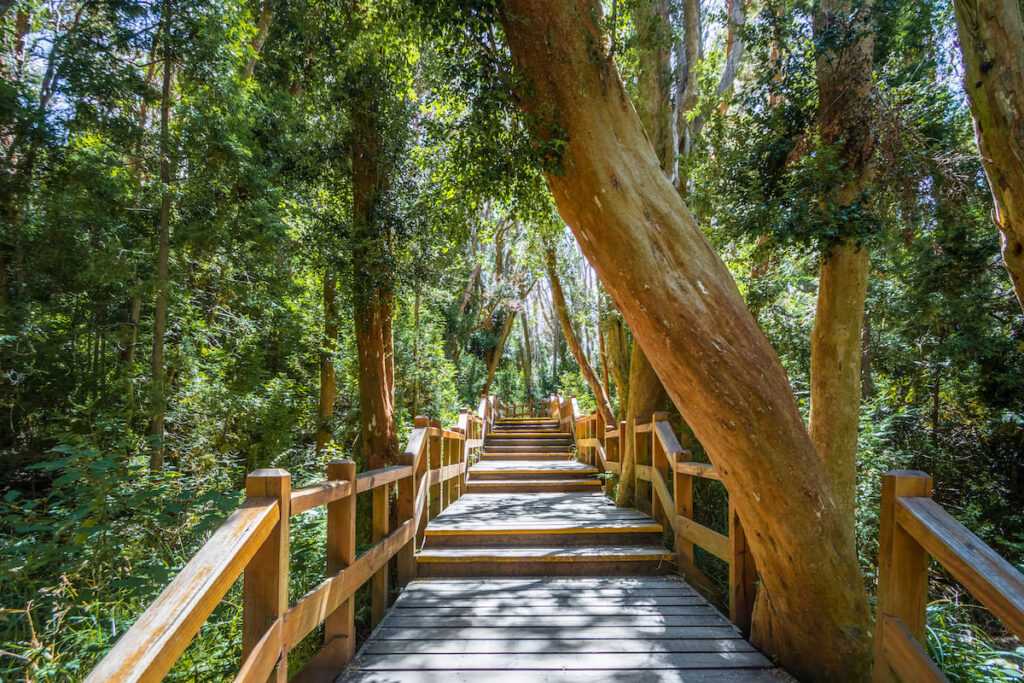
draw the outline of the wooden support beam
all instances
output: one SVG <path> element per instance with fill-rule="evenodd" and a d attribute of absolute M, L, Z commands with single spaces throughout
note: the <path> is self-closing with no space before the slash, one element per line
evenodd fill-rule
<path fill-rule="evenodd" d="M 388 535 L 390 520 L 390 484 L 373 489 L 372 534 L 372 540 L 376 545 Z M 383 567 L 374 574 L 371 587 L 371 627 L 375 628 L 384 617 L 388 608 L 388 600 L 389 568 L 386 562 Z"/>
<path fill-rule="evenodd" d="M 430 470 L 439 470 L 442 465 L 442 455 L 445 440 L 440 420 L 432 420 L 429 424 L 432 430 L 437 429 L 436 434 L 431 434 L 428 449 L 428 466 Z M 428 521 L 434 519 L 440 512 L 442 508 L 442 487 L 440 482 L 430 486 L 429 495 L 429 502 Z"/>
<path fill-rule="evenodd" d="M 276 526 L 249 562 L 243 573 L 243 603 L 242 658 L 247 658 L 274 623 L 288 610 L 289 559 L 289 532 L 291 481 L 290 474 L 282 469 L 260 469 L 249 475 L 246 481 L 246 495 L 250 498 L 271 497 L 278 501 L 280 516 Z M 287 653 L 283 652 L 267 680 L 282 683 L 287 681 Z"/>
<path fill-rule="evenodd" d="M 355 561 L 356 531 L 356 494 L 327 505 L 327 577 L 332 576 L 349 566 Z M 318 677 L 322 671 L 324 676 L 336 675 L 355 654 L 354 599 L 350 597 L 325 618 L 324 652 L 317 657 Z M 350 459 L 334 459 L 327 466 L 327 476 L 329 480 L 351 482 L 354 490 L 356 482 L 356 463 Z"/>
<path fill-rule="evenodd" d="M 729 539 L 731 555 L 729 562 L 729 618 L 737 627 L 745 638 L 749 638 L 753 613 L 757 577 L 755 564 L 746 539 L 745 531 L 730 497 L 729 508 Z"/>
<path fill-rule="evenodd" d="M 915 641 L 923 645 L 925 641 L 928 555 L 925 550 L 897 521 L 898 499 L 905 497 L 931 497 L 932 478 L 921 471 L 895 470 L 883 475 L 880 521 L 876 634 L 874 680 L 878 683 L 893 681 L 895 676 L 885 654 L 885 642 L 884 621 L 886 616 L 896 618 Z"/>

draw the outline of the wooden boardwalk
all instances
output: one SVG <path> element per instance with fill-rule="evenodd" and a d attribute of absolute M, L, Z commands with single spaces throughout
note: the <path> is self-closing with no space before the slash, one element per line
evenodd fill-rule
<path fill-rule="evenodd" d="M 684 582 L 668 577 L 606 577 L 574 578 L 537 577 L 473 579 L 422 579 L 410 583 L 339 681 L 397 681 L 727 681 L 757 683 L 791 680 L 741 637 L 737 629 Z"/>
<path fill-rule="evenodd" d="M 669 577 L 671 554 L 662 547 L 663 526 L 641 511 L 616 507 L 601 491 L 596 468 L 572 460 L 571 443 L 552 420 L 498 421 L 486 440 L 482 461 L 469 470 L 468 493 L 427 524 L 424 545 L 417 555 L 418 575 L 422 578 L 409 584 L 339 681 L 545 681 L 550 680 L 695 681 L 768 681 L 789 680 L 743 638 L 735 626 L 684 582 Z"/>

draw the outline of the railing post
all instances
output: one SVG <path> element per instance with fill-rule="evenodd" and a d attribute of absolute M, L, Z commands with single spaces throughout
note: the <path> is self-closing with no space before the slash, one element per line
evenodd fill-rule
<path fill-rule="evenodd" d="M 669 413 L 660 411 L 652 413 L 652 430 L 649 437 L 651 444 L 651 466 L 661 473 L 663 480 L 667 483 L 669 479 L 667 456 L 655 432 L 658 422 L 667 422 Z M 673 511 L 665 510 L 660 501 L 654 486 L 650 487 L 652 517 L 664 525 L 668 522 L 667 515 Z"/>
<path fill-rule="evenodd" d="M 450 505 L 460 498 L 464 486 L 465 470 L 465 464 L 467 455 L 466 438 L 467 440 L 466 428 L 462 427 L 458 427 L 454 430 L 460 434 L 461 438 L 452 441 L 449 458 L 449 464 L 460 464 L 460 472 L 458 476 L 449 481 L 449 488 L 448 505 Z"/>
<path fill-rule="evenodd" d="M 440 420 L 432 420 L 428 423 L 431 430 L 428 451 L 428 470 L 438 470 L 442 464 L 442 455 L 444 439 L 443 435 L 442 424 Z M 427 517 L 428 521 L 435 518 L 440 512 L 442 508 L 442 487 L 440 482 L 430 485 L 429 496 L 429 513 Z M 436 435 L 432 433 L 435 429 L 439 432 Z"/>
<path fill-rule="evenodd" d="M 419 488 L 421 484 L 427 485 L 423 482 L 424 475 L 429 471 L 433 446 L 439 438 L 431 434 L 431 421 L 425 416 L 415 416 L 414 421 L 414 427 L 427 429 L 425 446 L 418 454 L 414 454 L 414 479 L 413 498 L 414 504 L 420 493 Z M 425 537 L 425 528 L 429 518 L 428 510 L 424 510 L 416 530 L 416 548 L 421 548 Z M 428 499 L 430 493 L 428 490 Z"/>
<path fill-rule="evenodd" d="M 399 480 L 398 487 L 397 511 L 399 524 L 415 519 L 415 502 L 418 491 L 420 472 L 420 461 L 417 453 L 404 453 L 399 455 L 399 464 L 411 466 L 410 477 Z M 415 551 L 418 546 L 418 534 L 414 534 L 414 538 L 396 554 L 398 584 L 403 587 L 416 577 L 416 568 Z M 427 418 L 422 416 L 416 416 L 414 420 L 414 428 L 426 429 L 429 422 Z M 428 439 L 429 435 L 425 433 L 424 438 Z"/>
<path fill-rule="evenodd" d="M 673 466 L 673 496 L 675 507 L 674 513 L 688 519 L 693 520 L 693 479 L 691 475 L 678 472 Z M 683 536 L 676 534 L 674 540 L 674 547 L 677 563 L 684 571 L 684 576 L 694 564 L 694 544 Z"/>
<path fill-rule="evenodd" d="M 390 514 L 390 497 L 391 485 L 375 487 L 372 492 L 372 539 L 375 544 L 383 539 L 389 534 Z M 389 566 L 386 564 L 373 575 L 371 589 L 371 627 L 375 627 L 384 617 L 388 607 Z"/>
<path fill-rule="evenodd" d="M 327 563 L 327 576 L 332 576 L 355 562 L 356 534 L 356 462 L 347 458 L 330 460 L 327 467 L 327 480 L 332 481 L 349 481 L 351 487 L 349 496 L 327 504 L 327 535 L 326 539 Z M 349 597 L 333 613 L 326 615 L 324 629 L 324 650 L 315 660 L 318 669 L 329 675 L 330 671 L 340 671 L 355 654 L 354 599 Z"/>
<path fill-rule="evenodd" d="M 749 637 L 756 590 L 756 567 L 746 539 L 745 531 L 730 497 L 729 506 L 729 535 L 731 555 L 729 565 L 729 606 L 730 620 L 741 632 L 745 638 Z"/>
<path fill-rule="evenodd" d="M 291 492 L 290 474 L 282 469 L 260 469 L 249 475 L 246 481 L 246 497 L 271 497 L 278 500 L 280 518 L 274 529 L 245 568 L 243 578 L 243 613 L 242 656 L 244 660 L 274 622 L 286 612 L 288 607 L 290 496 Z M 267 680 L 284 683 L 287 679 L 287 653 L 282 653 L 278 665 Z"/>
<path fill-rule="evenodd" d="M 898 619 L 910 634 L 924 647 L 925 641 L 926 611 L 928 580 L 928 553 L 896 520 L 898 500 L 905 497 L 932 497 L 932 481 L 930 476 L 921 471 L 895 470 L 883 474 L 880 520 L 878 578 L 876 613 L 874 681 L 878 682 L 895 680 L 887 661 L 885 647 L 886 620 Z"/>

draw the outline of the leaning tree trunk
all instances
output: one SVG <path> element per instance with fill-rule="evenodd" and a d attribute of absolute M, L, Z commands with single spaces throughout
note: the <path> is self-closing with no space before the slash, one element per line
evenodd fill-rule
<path fill-rule="evenodd" d="M 495 346 L 491 351 L 488 357 L 487 376 L 481 395 L 489 395 L 491 386 L 494 380 L 498 366 L 502 357 L 505 345 L 514 325 L 516 317 L 516 311 L 512 310 L 508 310 L 499 336 Z"/>
<path fill-rule="evenodd" d="M 965 87 L 974 119 L 981 160 L 991 187 L 996 207 L 993 217 L 1002 234 L 1002 254 L 1019 303 L 1024 309 L 1024 126 L 1020 125 L 1024 117 L 1024 24 L 1019 0 L 954 0 L 957 28 L 963 56 Z"/>
<path fill-rule="evenodd" d="M 592 391 L 598 409 L 604 418 L 607 424 L 615 424 L 615 417 L 606 391 L 584 352 L 570 320 L 563 290 L 557 272 L 554 251 L 549 249 L 547 253 L 547 270 L 554 303 L 563 334 L 585 380 Z"/>
<path fill-rule="evenodd" d="M 635 426 L 650 421 L 653 412 L 664 409 L 666 401 L 666 391 L 639 344 L 634 342 L 629 368 L 629 385 L 628 400 L 625 412 L 626 436 L 621 455 L 619 486 L 616 497 L 616 505 L 623 507 L 647 507 L 650 496 L 650 484 L 637 481 L 635 472 L 636 460 L 636 447 L 633 432 Z"/>
<path fill-rule="evenodd" d="M 676 404 L 715 464 L 743 523 L 761 576 L 761 591 L 754 617 L 753 640 L 801 679 L 811 681 L 866 679 L 870 666 L 870 616 L 855 547 L 853 529 L 844 524 L 834 504 L 825 471 L 808 436 L 781 362 L 745 305 L 733 279 L 660 168 L 599 29 L 601 6 L 597 0 L 506 0 L 503 22 L 516 71 L 530 82 L 519 100 L 544 140 L 558 135 L 563 151 L 559 171 L 546 178 L 559 209 Z"/>
<path fill-rule="evenodd" d="M 606 343 L 609 369 L 614 383 L 616 387 L 619 404 L 619 419 L 624 420 L 628 403 L 629 387 L 630 358 L 631 352 L 626 337 L 625 327 L 620 316 L 616 313 L 610 310 L 605 310 L 601 317 L 600 323 L 603 327 L 603 335 Z M 604 306 L 605 309 L 610 309 L 610 306 Z"/>
<path fill-rule="evenodd" d="M 318 457 L 332 438 L 331 422 L 333 415 L 336 390 L 334 359 L 339 330 L 337 325 L 338 313 L 336 299 L 336 283 L 333 271 L 328 267 L 324 274 L 323 290 L 324 328 L 322 347 L 320 353 L 320 391 L 317 416 L 317 429 L 315 453 Z"/>
<path fill-rule="evenodd" d="M 149 465 L 152 470 L 160 470 L 164 463 L 164 450 L 166 389 L 164 352 L 168 301 L 171 199 L 170 138 L 169 122 L 170 118 L 172 66 L 169 34 L 171 17 L 170 0 L 163 0 L 163 73 L 161 98 L 160 161 L 160 180 L 162 189 L 158 231 L 158 248 L 156 266 L 156 295 L 154 309 L 154 325 L 151 360 L 151 415 L 149 433 L 155 440 L 150 452 Z"/>
<path fill-rule="evenodd" d="M 523 333 L 523 366 L 524 382 L 528 402 L 534 399 L 533 379 L 532 350 L 529 328 L 529 319 L 524 310 L 521 314 L 520 321 Z"/>
<path fill-rule="evenodd" d="M 855 523 L 857 447 L 860 401 L 861 329 L 867 291 L 869 252 L 853 239 L 846 239 L 822 256 L 816 314 L 811 336 L 810 399 L 809 433 L 830 480 L 832 494 L 844 525 L 852 528 Z M 814 29 L 823 42 L 829 37 L 838 47 L 818 58 L 819 126 L 823 144 L 835 149 L 840 162 L 827 203 L 838 208 L 853 206 L 873 181 L 874 137 L 871 128 L 871 107 L 873 34 L 865 12 L 853 13 L 850 0 L 822 0 Z"/>
<path fill-rule="evenodd" d="M 371 93 L 359 103 L 353 117 L 353 223 L 355 243 L 353 250 L 353 316 L 358 356 L 358 373 L 361 415 L 361 436 L 365 455 L 371 469 L 397 464 L 398 442 L 394 410 L 393 340 L 392 336 L 393 282 L 390 232 L 380 219 L 380 203 L 387 186 L 386 169 L 382 161 L 384 151 L 377 118 L 369 111 L 374 105 Z"/>

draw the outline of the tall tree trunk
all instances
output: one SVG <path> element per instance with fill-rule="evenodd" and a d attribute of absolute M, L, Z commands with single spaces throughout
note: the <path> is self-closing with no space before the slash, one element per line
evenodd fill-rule
<path fill-rule="evenodd" d="M 528 401 L 534 399 L 534 393 L 532 367 L 532 350 L 529 327 L 529 319 L 524 311 L 519 318 L 523 333 L 523 370 L 525 387 Z"/>
<path fill-rule="evenodd" d="M 660 164 L 670 178 L 674 178 L 676 149 L 672 102 L 673 75 L 672 70 L 672 31 L 667 0 L 640 0 L 636 12 L 636 21 L 639 46 L 638 53 L 638 111 L 648 137 Z"/>
<path fill-rule="evenodd" d="M 516 312 L 512 309 L 508 310 L 497 341 L 495 346 L 491 351 L 488 357 L 487 376 L 484 386 L 482 390 L 482 395 L 488 395 L 494 380 L 498 366 L 502 357 L 505 345 L 514 325 L 516 317 Z"/>
<path fill-rule="evenodd" d="M 776 656 L 796 676 L 806 681 L 865 680 L 870 669 L 870 617 L 852 529 L 843 523 L 833 501 L 826 473 L 808 436 L 782 364 L 745 305 L 733 279 L 662 170 L 648 143 L 599 28 L 601 7 L 597 0 L 506 0 L 503 23 L 517 73 L 531 82 L 520 94 L 520 105 L 534 118 L 538 137 L 565 140 L 560 172 L 546 175 L 558 207 L 669 393 L 716 466 L 743 523 L 761 578 L 752 637 L 762 650 Z"/>
<path fill-rule="evenodd" d="M 619 315 L 609 310 L 611 306 L 607 306 L 601 321 L 604 328 L 604 335 L 607 351 L 609 369 L 616 388 L 619 404 L 619 420 L 624 420 L 628 403 L 630 363 L 631 353 L 626 336 L 625 327 Z"/>
<path fill-rule="evenodd" d="M 263 47 L 268 34 L 273 12 L 274 0 L 262 0 L 259 19 L 257 21 L 257 31 L 251 43 L 253 52 L 246 64 L 244 71 L 245 80 L 248 81 L 252 77 L 257 58 Z"/>
<path fill-rule="evenodd" d="M 555 307 L 561 326 L 563 334 L 584 378 L 592 392 L 598 409 L 604 418 L 607 424 L 615 424 L 615 418 L 606 392 L 585 354 L 574 331 L 568 312 L 563 290 L 556 269 L 556 257 L 553 249 L 548 249 L 546 259 L 548 275 Z"/>
<path fill-rule="evenodd" d="M 163 72 L 161 101 L 160 174 L 162 190 L 158 232 L 158 249 L 156 267 L 156 293 L 154 313 L 154 326 L 151 362 L 151 417 L 149 434 L 157 440 L 150 450 L 150 469 L 161 470 L 164 461 L 165 407 L 166 397 L 164 355 L 168 300 L 171 195 L 170 144 L 169 121 L 170 117 L 172 66 L 170 40 L 171 0 L 163 0 Z"/>
<path fill-rule="evenodd" d="M 636 457 L 636 446 L 633 434 L 634 425 L 650 422 L 653 412 L 664 409 L 666 401 L 666 392 L 658 376 L 638 343 L 634 342 L 629 366 L 628 399 L 624 419 L 627 429 L 621 456 L 619 485 L 616 497 L 616 505 L 623 507 L 640 507 L 639 498 L 649 499 L 649 484 L 638 483 L 635 475 Z"/>
<path fill-rule="evenodd" d="M 989 181 L 996 207 L 993 217 L 1002 234 L 1002 254 L 1019 303 L 1024 309 L 1024 126 L 1020 125 L 1024 117 L 1024 24 L 1019 0 L 954 0 L 959 42 L 963 53 L 965 86 L 974 120 L 981 160 Z"/>
<path fill-rule="evenodd" d="M 420 307 L 420 287 L 418 283 L 416 284 L 414 298 L 414 339 L 413 362 L 413 386 L 412 415 L 415 416 L 419 415 L 419 378 L 420 372 L 419 349 Z"/>
<path fill-rule="evenodd" d="M 868 250 L 849 238 L 822 256 L 817 307 L 811 339 L 811 400 L 809 433 L 830 480 L 832 495 L 843 524 L 852 528 L 855 522 L 857 442 L 861 389 L 861 329 L 866 298 L 869 263 Z M 819 94 L 819 126 L 823 144 L 836 150 L 841 163 L 830 196 L 821 200 L 837 207 L 848 207 L 861 200 L 862 194 L 873 182 L 874 137 L 871 128 L 872 51 L 874 42 L 866 6 L 855 14 L 850 0 L 822 0 L 814 28 L 820 40 L 836 44 L 835 50 L 819 57 L 817 67 Z"/>
<path fill-rule="evenodd" d="M 324 329 L 322 346 L 320 354 L 320 389 L 317 418 L 317 431 L 315 453 L 319 457 L 326 446 L 332 439 L 333 432 L 331 422 L 333 417 L 336 388 L 334 358 L 338 336 L 338 314 L 336 298 L 336 279 L 333 271 L 329 266 L 324 272 L 323 291 Z"/>
<path fill-rule="evenodd" d="M 366 92 L 357 101 L 353 115 L 354 131 L 352 152 L 353 174 L 353 316 L 358 356 L 361 436 L 366 459 L 371 469 L 397 464 L 398 450 L 397 428 L 395 419 L 392 321 L 393 305 L 392 239 L 389 229 L 381 219 L 383 195 L 388 186 L 387 169 L 383 159 L 385 151 L 380 131 L 378 93 Z"/>
<path fill-rule="evenodd" d="M 861 341 L 861 388 L 862 398 L 870 398 L 874 396 L 875 392 L 872 367 L 873 349 L 873 336 L 871 324 L 871 311 L 865 311 L 862 328 Z"/>

